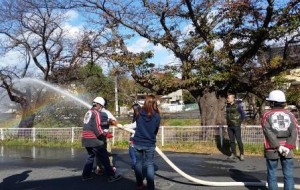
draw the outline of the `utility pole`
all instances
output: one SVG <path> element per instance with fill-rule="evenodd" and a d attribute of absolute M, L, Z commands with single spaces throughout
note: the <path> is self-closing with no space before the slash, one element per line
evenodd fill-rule
<path fill-rule="evenodd" d="M 120 116 L 119 115 L 119 111 L 118 98 L 118 71 L 116 71 L 115 74 L 115 107 L 116 117 Z"/>

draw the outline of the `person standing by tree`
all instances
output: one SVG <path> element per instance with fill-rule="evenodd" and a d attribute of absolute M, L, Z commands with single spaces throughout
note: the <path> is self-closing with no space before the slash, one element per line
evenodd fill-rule
<path fill-rule="evenodd" d="M 270 102 L 271 109 L 263 114 L 262 123 L 263 133 L 265 138 L 264 143 L 264 155 L 266 159 L 267 169 L 267 176 L 268 188 L 274 190 L 278 190 L 277 179 L 277 171 L 278 161 L 280 160 L 284 177 L 284 190 L 290 190 L 294 189 L 293 166 L 293 154 L 292 149 L 296 146 L 297 136 L 297 130 L 298 124 L 296 119 L 294 115 L 288 110 L 284 109 L 286 100 L 285 94 L 279 90 L 274 90 L 269 93 L 269 95 L 266 100 Z"/>
<path fill-rule="evenodd" d="M 147 190 L 155 190 L 154 177 L 154 165 L 153 161 L 156 144 L 156 136 L 158 132 L 160 124 L 160 120 L 161 120 L 155 96 L 151 95 L 147 95 L 143 106 L 136 119 L 136 129 L 135 134 L 133 138 L 134 149 L 136 158 L 135 172 L 137 184 L 137 189 L 144 189 L 145 187 L 143 183 L 144 176 L 146 177 L 147 183 Z M 145 170 L 142 169 L 145 167 Z"/>
<path fill-rule="evenodd" d="M 231 154 L 228 158 L 230 159 L 234 159 L 237 157 L 235 139 L 237 142 L 240 153 L 240 160 L 243 161 L 244 159 L 244 151 L 242 139 L 241 134 L 241 124 L 242 122 L 245 118 L 245 113 L 241 105 L 236 102 L 235 99 L 235 95 L 232 93 L 228 93 L 227 98 L 226 113 L 226 117 L 228 134 L 230 142 Z"/>
<path fill-rule="evenodd" d="M 101 129 L 101 121 L 100 112 L 104 105 L 103 98 L 97 96 L 93 101 L 93 107 L 88 111 L 86 113 L 84 117 L 84 123 L 82 133 L 82 146 L 86 148 L 88 155 L 83 169 L 82 176 L 83 181 L 90 179 L 93 179 L 91 175 L 95 156 L 99 158 L 104 167 L 106 173 L 108 177 L 108 182 L 112 182 L 120 179 L 121 177 L 120 175 L 116 175 L 111 166 L 110 165 L 108 154 L 103 140 L 107 134 Z"/>

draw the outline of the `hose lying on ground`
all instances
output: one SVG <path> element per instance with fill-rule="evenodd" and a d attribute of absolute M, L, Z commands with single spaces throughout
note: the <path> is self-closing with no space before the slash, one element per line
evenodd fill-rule
<path fill-rule="evenodd" d="M 243 187 L 250 186 L 254 186 L 258 187 L 258 186 L 262 187 L 267 187 L 267 182 L 218 182 L 206 181 L 198 179 L 187 174 L 180 169 L 169 159 L 166 156 L 157 146 L 155 149 L 158 154 L 169 164 L 169 166 L 182 176 L 187 179 L 195 183 L 207 186 L 245 186 Z M 124 127 L 120 124 L 118 124 L 117 127 L 127 131 L 131 133 L 134 133 L 135 131 L 129 128 Z M 296 184 L 294 185 L 295 189 L 300 189 L 300 185 Z M 278 187 L 284 187 L 284 184 L 282 183 L 278 183 Z"/>

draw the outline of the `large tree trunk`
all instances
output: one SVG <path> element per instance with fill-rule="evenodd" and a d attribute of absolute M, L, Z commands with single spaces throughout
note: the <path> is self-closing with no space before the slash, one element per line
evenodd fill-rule
<path fill-rule="evenodd" d="M 201 125 L 205 126 L 210 125 L 217 125 L 226 124 L 225 115 L 225 98 L 217 95 L 215 91 L 213 91 L 206 89 L 205 91 L 204 89 L 202 96 L 201 95 L 199 99 L 198 97 L 198 103 L 200 111 L 201 117 Z"/>
<path fill-rule="evenodd" d="M 28 104 L 26 100 L 26 103 L 25 103 L 21 105 L 22 109 L 22 117 L 20 122 L 18 126 L 18 128 L 32 128 L 34 125 L 34 120 L 36 115 L 33 110 L 34 110 L 30 104 L 29 102 Z"/>
<path fill-rule="evenodd" d="M 29 103 L 23 103 L 21 104 L 22 110 L 22 117 L 20 122 L 18 126 L 18 134 L 19 138 L 27 138 L 31 136 L 31 130 L 26 130 L 29 128 L 33 128 L 34 124 L 34 120 L 36 115 L 32 110 L 33 110 L 30 105 L 27 104 Z M 28 101 L 23 101 L 26 102 Z"/>
<path fill-rule="evenodd" d="M 32 128 L 34 124 L 35 114 L 33 114 L 28 116 L 22 115 L 22 116 L 21 120 L 18 126 L 20 128 Z"/>

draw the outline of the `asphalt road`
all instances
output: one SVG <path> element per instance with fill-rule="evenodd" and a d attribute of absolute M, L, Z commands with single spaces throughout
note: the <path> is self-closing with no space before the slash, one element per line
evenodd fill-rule
<path fill-rule="evenodd" d="M 86 156 L 85 149 L 57 148 L 46 148 L 0 147 L 0 190 L 71 190 L 132 190 L 136 189 L 135 178 L 134 172 L 130 169 L 130 159 L 127 150 L 113 150 L 117 171 L 124 177 L 118 182 L 108 183 L 105 176 L 94 176 L 94 179 L 83 182 L 81 180 L 81 174 Z M 266 172 L 265 159 L 261 156 L 246 156 L 245 161 L 235 161 L 227 160 L 227 155 L 217 154 L 197 154 L 183 153 L 165 152 L 169 159 L 182 170 L 186 173 L 196 178 L 207 181 L 220 182 L 264 181 L 266 178 Z M 231 189 L 229 190 L 246 189 L 267 189 L 263 187 L 221 187 L 205 186 L 189 181 L 177 173 L 157 154 L 155 158 L 155 163 L 158 167 L 155 178 L 155 183 L 158 190 L 218 190 Z M 295 169 L 294 174 L 296 183 L 300 185 L 300 161 L 295 159 Z M 283 181 L 282 173 L 279 165 L 278 178 L 279 183 Z"/>

